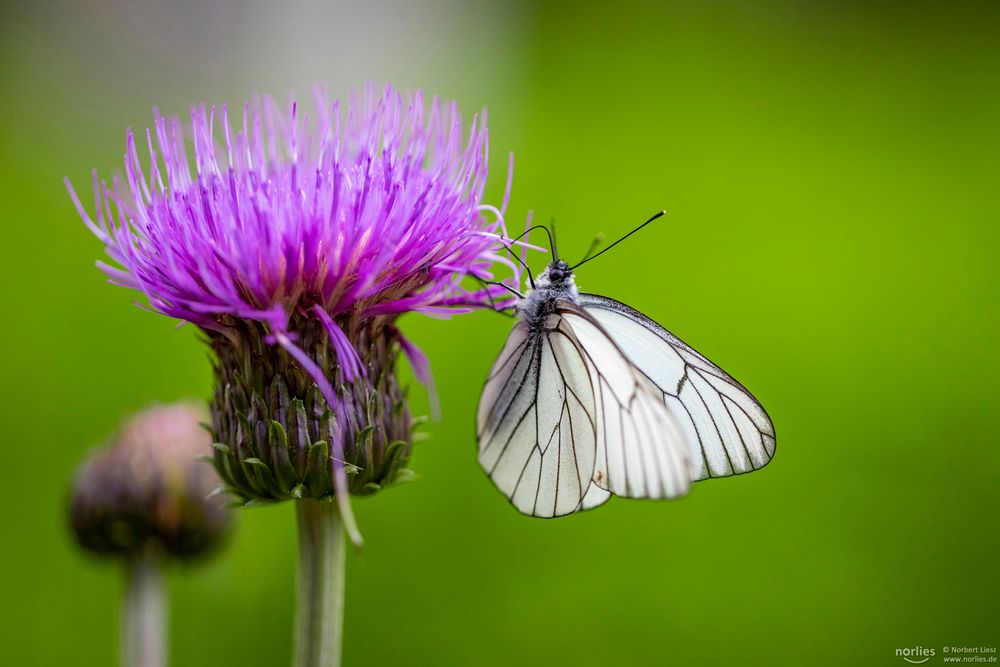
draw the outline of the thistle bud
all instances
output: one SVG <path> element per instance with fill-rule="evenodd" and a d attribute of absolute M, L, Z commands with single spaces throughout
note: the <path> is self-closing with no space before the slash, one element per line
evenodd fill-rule
<path fill-rule="evenodd" d="M 204 409 L 192 402 L 151 407 L 131 417 L 107 446 L 97 450 L 86 460 L 77 473 L 71 497 L 70 512 L 71 527 L 79 543 L 88 550 L 106 554 L 132 555 L 153 547 L 176 557 L 192 557 L 202 553 L 218 541 L 228 522 L 228 512 L 221 497 L 209 497 L 221 482 L 212 467 L 197 458 L 211 452 L 209 435 L 201 423 L 208 419 Z"/>
<path fill-rule="evenodd" d="M 368 495 L 411 474 L 405 466 L 410 452 L 411 418 L 394 367 L 399 348 L 392 326 L 368 327 L 353 336 L 360 348 L 357 353 L 366 371 L 331 385 L 336 400 L 328 402 L 314 380 L 290 354 L 280 347 L 268 345 L 261 326 L 246 322 L 237 335 L 211 336 L 217 359 L 215 391 L 212 402 L 215 465 L 230 491 L 245 501 L 273 501 L 294 498 L 328 498 L 334 496 L 336 467 L 330 457 L 342 458 L 351 494 Z M 327 339 L 325 330 L 315 322 L 301 321 L 297 345 L 316 357 L 325 377 L 340 378 L 334 359 L 322 355 Z"/>

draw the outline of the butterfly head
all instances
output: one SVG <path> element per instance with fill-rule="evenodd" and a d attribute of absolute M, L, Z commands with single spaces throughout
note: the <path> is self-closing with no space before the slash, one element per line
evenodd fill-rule
<path fill-rule="evenodd" d="M 572 269 L 565 261 L 557 259 L 546 266 L 533 282 L 533 287 L 518 304 L 518 310 L 529 323 L 533 322 L 540 325 L 546 316 L 555 312 L 556 302 L 560 300 L 566 300 L 575 301 L 578 293 L 574 278 Z"/>
<path fill-rule="evenodd" d="M 571 285 L 573 281 L 573 273 L 568 263 L 563 260 L 555 260 L 548 265 L 543 273 L 539 278 L 539 284 L 558 288 L 567 285 Z"/>

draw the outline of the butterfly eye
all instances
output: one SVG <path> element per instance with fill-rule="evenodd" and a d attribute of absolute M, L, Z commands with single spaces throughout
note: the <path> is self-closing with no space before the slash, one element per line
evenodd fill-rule
<path fill-rule="evenodd" d="M 549 271 L 549 276 L 550 280 L 554 282 L 558 282 L 562 280 L 565 276 L 564 271 L 560 269 L 553 269 Z"/>

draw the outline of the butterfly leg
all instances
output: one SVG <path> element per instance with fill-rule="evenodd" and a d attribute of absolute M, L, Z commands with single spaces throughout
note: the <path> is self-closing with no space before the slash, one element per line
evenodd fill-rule
<path fill-rule="evenodd" d="M 496 303 L 491 292 L 486 287 L 492 285 L 500 286 L 522 299 L 523 297 L 520 292 L 502 282 L 496 281 L 487 281 L 480 278 L 477 278 L 483 285 L 492 310 L 497 313 L 512 318 L 516 317 L 515 313 L 509 312 L 514 308 L 512 305 L 499 308 Z"/>

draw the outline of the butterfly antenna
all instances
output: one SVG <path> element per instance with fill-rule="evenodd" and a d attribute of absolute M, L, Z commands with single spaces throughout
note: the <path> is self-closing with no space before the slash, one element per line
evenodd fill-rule
<path fill-rule="evenodd" d="M 617 245 L 646 226 L 663 216 L 666 212 L 665 210 L 661 210 L 646 221 L 605 248 L 592 256 L 586 258 L 569 269 L 574 270 L 585 263 L 593 260 L 610 250 Z"/>
<path fill-rule="evenodd" d="M 520 234 L 510 240 L 510 245 L 504 244 L 508 251 L 514 258 L 527 272 L 528 279 L 532 289 L 536 288 L 530 267 L 525 262 L 518 254 L 513 251 L 511 245 L 528 235 L 534 230 L 539 229 L 545 231 L 549 241 L 550 249 L 555 257 L 555 250 L 554 237 L 548 228 L 542 224 L 530 227 Z"/>
<path fill-rule="evenodd" d="M 598 246 L 603 242 L 605 237 L 603 233 L 598 233 L 592 241 L 591 244 L 583 257 L 577 265 L 578 266 L 589 259 L 591 255 Z"/>
<path fill-rule="evenodd" d="M 554 260 L 558 260 L 559 258 L 557 250 L 557 245 L 556 222 L 554 217 L 550 218 L 551 233 L 550 240 L 550 244 Z"/>
<path fill-rule="evenodd" d="M 555 254 L 555 249 L 553 233 L 549 229 L 549 228 L 543 225 L 537 225 L 530 227 L 516 237 L 511 239 L 511 243 L 518 241 L 529 234 L 532 231 L 539 229 L 543 230 L 547 235 L 551 251 Z"/>

